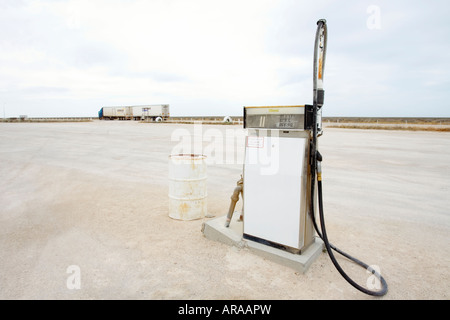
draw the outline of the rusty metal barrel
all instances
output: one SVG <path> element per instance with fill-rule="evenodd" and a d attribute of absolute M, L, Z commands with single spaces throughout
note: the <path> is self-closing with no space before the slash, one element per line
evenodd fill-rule
<path fill-rule="evenodd" d="M 178 154 L 169 156 L 169 216 L 174 219 L 181 220 L 192 220 L 204 218 L 207 213 L 207 175 L 206 156 L 195 154 Z"/>

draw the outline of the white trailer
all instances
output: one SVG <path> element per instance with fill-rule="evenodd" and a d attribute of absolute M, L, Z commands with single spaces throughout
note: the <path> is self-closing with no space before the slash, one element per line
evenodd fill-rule
<path fill-rule="evenodd" d="M 156 121 L 160 120 L 159 121 L 167 119 L 170 115 L 169 109 L 169 105 L 148 105 L 144 106 L 138 106 L 141 110 L 141 119 L 151 119 Z"/>
<path fill-rule="evenodd" d="M 143 107 L 141 106 L 134 106 L 133 108 L 132 106 L 132 111 L 134 119 L 135 120 L 141 120 L 143 116 L 143 109 L 142 111 Z"/>
<path fill-rule="evenodd" d="M 126 115 L 126 108 L 114 108 L 115 112 L 115 117 L 120 119 L 121 120 L 125 119 Z"/>
<path fill-rule="evenodd" d="M 169 118 L 170 114 L 169 109 L 169 105 L 165 104 L 163 105 L 147 105 L 135 106 L 113 107 L 103 107 L 99 112 L 99 119 L 105 119 L 112 120 L 116 119 L 123 120 L 145 120 L 162 121 Z"/>
<path fill-rule="evenodd" d="M 115 116 L 115 108 L 113 107 L 105 107 L 101 109 L 99 113 L 99 118 L 101 119 L 105 118 L 107 119 L 116 117 Z"/>
<path fill-rule="evenodd" d="M 104 107 L 100 110 L 99 114 L 99 118 L 102 119 L 107 119 L 111 120 L 116 119 L 123 120 L 131 117 L 132 113 L 131 114 L 132 111 L 127 107 Z"/>

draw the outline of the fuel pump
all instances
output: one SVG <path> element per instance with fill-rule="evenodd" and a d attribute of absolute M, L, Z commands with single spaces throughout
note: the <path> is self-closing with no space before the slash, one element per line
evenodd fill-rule
<path fill-rule="evenodd" d="M 295 254 L 302 254 L 314 240 L 314 230 L 323 241 L 327 252 L 338 272 L 355 288 L 369 295 L 382 296 L 387 293 L 387 283 L 380 273 L 361 261 L 340 250 L 329 242 L 326 229 L 323 209 L 321 155 L 318 149 L 318 138 L 322 133 L 321 117 L 325 94 L 323 82 L 327 45 L 327 20 L 321 19 L 317 23 L 314 51 L 313 82 L 313 105 L 277 106 L 244 106 L 244 126 L 247 130 L 243 175 L 233 195 L 227 218 L 226 226 L 228 227 L 240 193 L 243 199 L 243 238 L 270 246 L 283 249 Z M 333 251 L 342 255 L 369 271 L 380 281 L 382 288 L 378 291 L 369 290 L 359 285 L 348 276 L 336 260 Z M 321 230 L 317 225 L 315 214 L 318 210 Z"/>

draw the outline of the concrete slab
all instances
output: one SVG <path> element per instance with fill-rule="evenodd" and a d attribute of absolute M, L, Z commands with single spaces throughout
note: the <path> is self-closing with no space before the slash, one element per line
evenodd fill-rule
<path fill-rule="evenodd" d="M 287 267 L 251 253 L 249 247 L 242 250 L 206 239 L 201 231 L 202 223 L 210 218 L 188 221 L 173 220 L 168 215 L 168 183 L 169 155 L 180 151 L 180 145 L 195 146 L 198 137 L 208 155 L 208 214 L 219 217 L 229 208 L 231 195 L 241 174 L 245 148 L 243 126 L 201 126 L 170 124 L 149 124 L 130 121 L 95 121 L 87 123 L 0 123 L 0 292 L 0 299 L 166 299 L 234 300 L 253 299 L 308 300 L 327 299 L 348 300 L 371 299 L 345 282 L 324 252 L 307 270 L 306 276 L 298 276 Z M 450 132 L 339 129 L 329 128 L 319 140 L 322 155 L 324 210 L 330 242 L 368 264 L 378 266 L 389 285 L 389 293 L 381 299 L 448 300 L 450 272 L 450 197 Z M 67 288 L 68 266 L 80 266 L 81 291 Z M 342 265 L 363 286 L 372 275 L 353 263 Z M 222 140 L 222 158 L 214 160 L 213 145 Z M 243 204 L 240 200 L 235 210 L 240 211 Z M 234 132 L 234 144 L 227 135 Z M 235 164 L 225 164 L 234 157 Z"/>
<path fill-rule="evenodd" d="M 323 241 L 317 237 L 314 243 L 310 246 L 301 254 L 295 254 L 243 238 L 243 222 L 238 220 L 239 216 L 239 213 L 235 213 L 229 227 L 225 227 L 226 216 L 222 216 L 203 223 L 202 232 L 207 239 L 220 242 L 228 245 L 247 248 L 253 253 L 275 262 L 289 267 L 301 273 L 305 273 L 314 261 L 317 259 L 324 248 Z"/>

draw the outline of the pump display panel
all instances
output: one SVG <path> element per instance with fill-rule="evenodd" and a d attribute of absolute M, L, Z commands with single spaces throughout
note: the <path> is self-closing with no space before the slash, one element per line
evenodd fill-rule
<path fill-rule="evenodd" d="M 277 106 L 263 107 L 265 106 L 257 107 L 244 107 L 244 128 L 278 129 L 283 130 L 306 130 L 310 128 L 309 106 L 302 106 Z"/>

